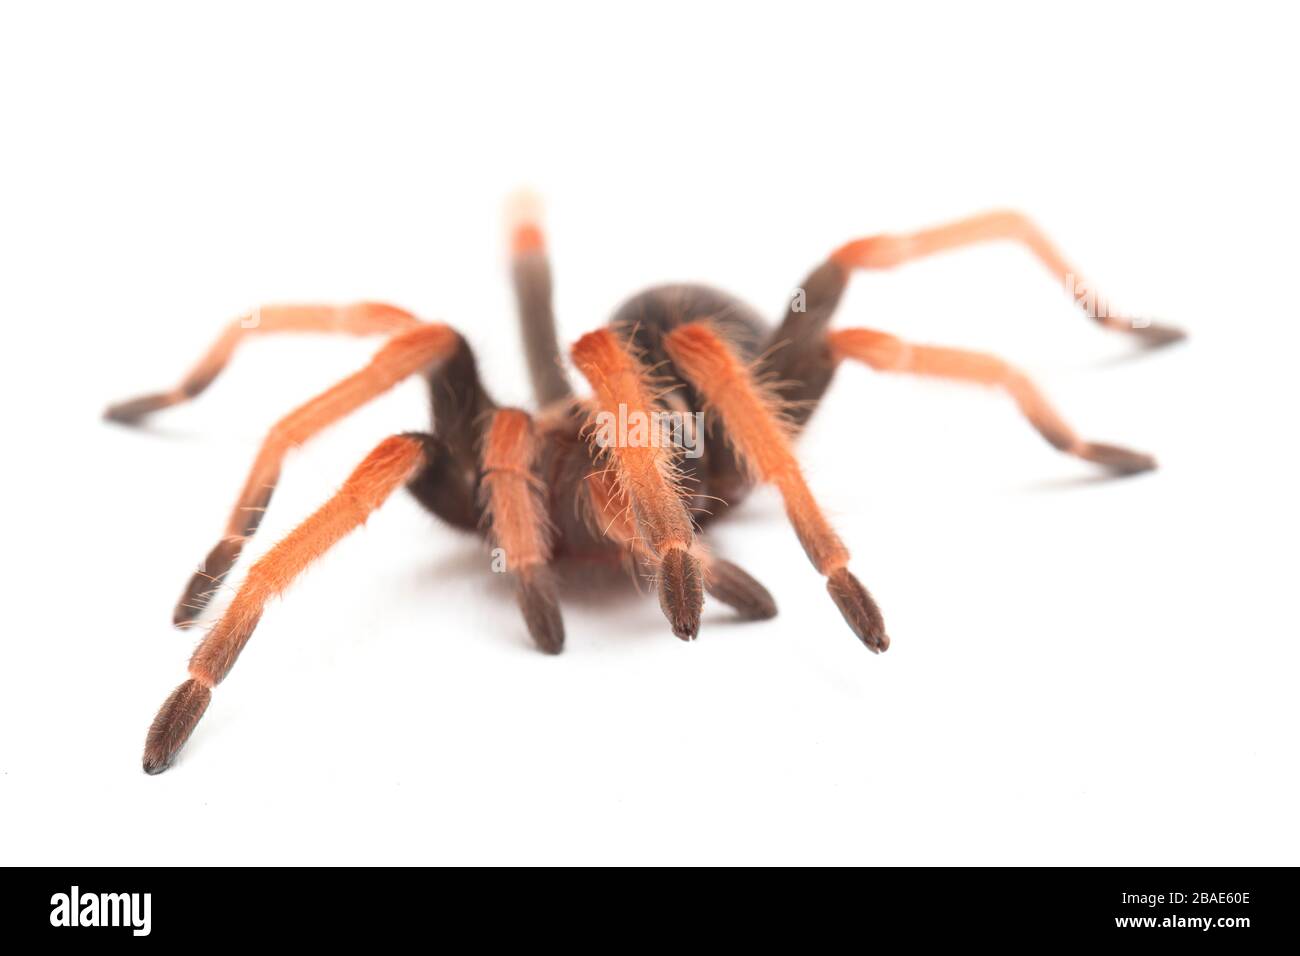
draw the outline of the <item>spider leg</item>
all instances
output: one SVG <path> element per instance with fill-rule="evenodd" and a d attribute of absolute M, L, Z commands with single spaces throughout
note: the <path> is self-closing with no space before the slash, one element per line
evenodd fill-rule
<path fill-rule="evenodd" d="M 407 485 L 407 489 L 425 509 L 453 528 L 468 532 L 476 532 L 481 525 L 482 511 L 477 499 L 473 475 L 460 465 L 449 446 L 439 435 L 425 435 L 424 440 L 426 445 L 425 464 Z"/>
<path fill-rule="evenodd" d="M 282 462 L 289 451 L 415 373 L 421 372 L 457 353 L 463 340 L 448 325 L 421 324 L 390 339 L 363 369 L 346 378 L 279 420 L 266 436 L 228 520 L 224 534 L 189 581 L 175 609 L 173 620 L 180 627 L 198 616 L 209 601 L 216 582 L 231 569 L 248 539 L 254 536 L 279 477 Z"/>
<path fill-rule="evenodd" d="M 1011 396 L 1025 417 L 1051 445 L 1061 451 L 1104 466 L 1120 473 L 1134 473 L 1155 469 L 1156 463 L 1152 456 L 1114 446 L 1083 441 L 1056 411 L 1029 378 L 1012 366 L 992 355 L 943 347 L 910 344 L 885 333 L 859 328 L 832 332 L 827 336 L 833 361 L 851 357 L 880 371 L 905 372 L 998 387 Z"/>
<path fill-rule="evenodd" d="M 847 568 L 850 554 L 821 511 L 807 485 L 791 449 L 789 424 L 782 419 L 776 398 L 763 388 L 743 363 L 706 322 L 696 322 L 680 326 L 665 338 L 665 347 L 676 368 L 701 395 L 722 424 L 745 465 L 756 479 L 774 484 L 783 497 L 789 519 L 813 566 L 827 578 L 828 591 L 859 639 L 874 653 L 888 649 L 889 643 L 881 613 L 865 588 Z"/>
<path fill-rule="evenodd" d="M 230 606 L 195 650 L 189 662 L 189 677 L 165 701 L 148 731 L 143 760 L 144 771 L 153 775 L 166 769 L 190 735 L 210 702 L 212 688 L 223 680 L 250 639 L 268 600 L 281 594 L 303 570 L 359 525 L 395 491 L 411 478 L 425 461 L 426 445 L 422 435 L 397 435 L 384 440 L 363 460 L 333 497 L 253 565 Z"/>
<path fill-rule="evenodd" d="M 777 606 L 772 596 L 764 586 L 736 564 L 709 554 L 699 548 L 696 552 L 704 571 L 704 587 L 709 596 L 731 607 L 745 620 L 765 620 L 777 616 Z"/>
<path fill-rule="evenodd" d="M 845 268 L 882 269 L 950 250 L 989 241 L 1014 241 L 1029 250 L 1062 284 L 1088 316 L 1104 328 L 1133 334 L 1149 346 L 1158 346 L 1181 340 L 1186 334 L 1175 327 L 1141 322 L 1112 314 L 1107 304 L 1038 227 L 1024 215 L 1011 211 L 994 211 L 904 235 L 880 235 L 851 241 L 834 252 L 830 259 Z"/>
<path fill-rule="evenodd" d="M 111 405 L 104 413 L 106 419 L 129 424 L 137 423 L 151 413 L 195 398 L 209 386 L 227 365 L 240 344 L 249 336 L 273 333 L 339 333 L 360 336 L 381 334 L 390 335 L 419 326 L 420 322 L 413 314 L 388 304 L 367 302 L 341 306 L 317 305 L 284 305 L 264 306 L 231 322 L 193 368 L 174 389 L 148 394 Z"/>
<path fill-rule="evenodd" d="M 521 197 L 512 211 L 511 268 L 532 387 L 539 407 L 572 397 L 573 393 L 563 370 L 552 302 L 552 275 L 535 204 Z"/>
<path fill-rule="evenodd" d="M 822 336 L 845 290 L 853 269 L 886 269 L 927 256 L 983 242 L 1003 240 L 1017 242 L 1029 250 L 1058 279 L 1088 316 L 1105 328 L 1132 334 L 1147 346 L 1154 347 L 1181 340 L 1186 334 L 1174 327 L 1131 320 L 1114 314 L 1089 282 L 1085 281 L 1030 219 L 1015 212 L 1000 211 L 982 214 L 944 225 L 900 235 L 879 235 L 851 241 L 837 249 L 802 282 L 782 322 L 771 337 L 763 368 L 776 382 L 781 397 L 789 404 L 788 413 L 795 426 L 802 426 L 825 391 L 835 367 Z"/>
<path fill-rule="evenodd" d="M 492 543 L 503 552 L 507 569 L 514 579 L 517 599 L 528 629 L 540 651 L 557 655 L 563 648 L 564 633 L 551 566 L 551 532 L 542 495 L 542 483 L 534 468 L 537 457 L 537 438 L 531 417 L 521 410 L 505 408 L 494 411 L 483 442 L 481 491 Z"/>
<path fill-rule="evenodd" d="M 676 636 L 687 641 L 697 637 L 703 601 L 703 582 L 699 560 L 691 553 L 695 530 L 678 485 L 676 466 L 677 449 L 660 441 L 649 425 L 660 408 L 645 368 L 610 329 L 602 329 L 582 337 L 571 349 L 572 360 L 594 389 L 591 420 L 595 441 L 629 502 L 636 533 L 657 570 L 660 604 Z M 607 426 L 618 421 L 643 423 L 646 439 L 624 440 L 622 435 L 609 435 Z"/>

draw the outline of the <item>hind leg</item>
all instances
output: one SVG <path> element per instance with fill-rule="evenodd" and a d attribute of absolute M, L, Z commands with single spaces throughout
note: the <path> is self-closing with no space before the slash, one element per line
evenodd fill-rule
<path fill-rule="evenodd" d="M 572 397 L 572 391 L 563 369 L 552 302 L 552 277 L 536 203 L 525 197 L 518 197 L 511 212 L 513 220 L 511 234 L 511 268 L 531 382 L 538 406 L 543 407 L 555 401 Z"/>
<path fill-rule="evenodd" d="M 194 399 L 208 388 L 226 367 L 241 343 L 251 336 L 282 333 L 338 333 L 356 336 L 391 335 L 418 327 L 422 323 L 410 312 L 382 303 L 359 303 L 345 306 L 313 305 L 285 305 L 263 306 L 229 324 L 214 343 L 176 387 L 166 391 L 148 394 L 111 405 L 104 413 L 106 419 L 127 424 L 135 424 L 154 412 Z"/>
<path fill-rule="evenodd" d="M 1023 215 L 1010 212 L 993 212 L 904 235 L 879 235 L 852 241 L 840 247 L 802 282 L 784 318 L 770 338 L 759 370 L 773 382 L 781 399 L 788 405 L 788 416 L 797 429 L 805 424 L 829 385 L 836 363 L 825 333 L 854 269 L 873 270 L 885 269 L 934 254 L 984 242 L 1000 240 L 1015 242 L 1029 250 L 1062 284 L 1087 315 L 1103 327 L 1132 334 L 1147 346 L 1157 346 L 1181 340 L 1185 334 L 1176 328 L 1125 319 L 1113 314 L 1089 283 L 1079 276 L 1041 231 Z"/>

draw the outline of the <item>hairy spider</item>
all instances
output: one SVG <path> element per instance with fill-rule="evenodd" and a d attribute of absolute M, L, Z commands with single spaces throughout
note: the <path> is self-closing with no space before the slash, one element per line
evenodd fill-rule
<path fill-rule="evenodd" d="M 126 424 L 198 396 L 215 379 L 247 336 L 283 332 L 328 332 L 389 337 L 368 365 L 277 421 L 264 440 L 221 537 L 188 583 L 173 615 L 178 627 L 196 620 L 257 529 L 288 452 L 412 374 L 430 382 L 433 431 L 389 436 L 364 459 L 331 499 L 252 565 L 232 601 L 191 655 L 188 678 L 166 699 L 148 732 L 142 766 L 151 775 L 169 767 L 250 638 L 267 603 L 403 485 L 432 513 L 456 529 L 480 533 L 504 553 L 527 629 L 539 650 L 558 654 L 565 640 L 553 568 L 561 561 L 623 561 L 635 573 L 650 573 L 673 634 L 686 641 L 696 638 L 705 591 L 749 620 L 771 618 L 777 607 L 766 589 L 738 566 L 708 553 L 699 539 L 702 527 L 737 505 L 757 481 L 776 485 L 797 537 L 849 626 L 867 648 L 878 653 L 890 646 L 882 615 L 866 589 L 848 569 L 849 552 L 820 510 L 790 447 L 845 358 L 876 368 L 1001 387 L 1052 447 L 1122 474 L 1154 469 L 1150 455 L 1080 439 L 1024 374 L 992 355 L 906 342 L 890 334 L 863 328 L 827 329 L 853 269 L 883 269 L 939 252 L 994 239 L 1023 243 L 1101 326 L 1134 334 L 1149 347 L 1177 341 L 1181 331 L 1099 313 L 1086 285 L 1030 220 L 1013 212 L 993 212 L 905 235 L 880 235 L 843 244 L 804 280 L 775 331 L 739 299 L 700 285 L 654 287 L 627 300 L 606 327 L 581 337 L 570 349 L 572 363 L 592 387 L 589 398 L 576 397 L 565 374 L 555 330 L 550 269 L 537 216 L 518 216 L 512 230 L 512 271 L 537 413 L 497 406 L 482 386 L 470 346 L 457 331 L 386 304 L 268 306 L 231 324 L 177 388 L 110 406 L 105 417 Z M 670 442 L 613 436 L 596 424 L 707 409 L 705 434 L 678 431 Z"/>

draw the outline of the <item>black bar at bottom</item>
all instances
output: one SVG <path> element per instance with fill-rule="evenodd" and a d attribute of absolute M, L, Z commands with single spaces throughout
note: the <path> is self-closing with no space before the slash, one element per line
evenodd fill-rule
<path fill-rule="evenodd" d="M 1193 943 L 1237 948 L 1263 942 L 1287 944 L 1297 933 L 1291 869 L 873 869 L 771 874 L 692 872 L 623 873 L 600 880 L 603 888 L 593 893 L 584 877 L 533 872 L 491 879 L 418 869 L 47 869 L 7 869 L 8 891 L 0 895 L 0 913 L 9 939 L 37 936 L 40 942 L 147 945 L 151 941 L 327 943 L 409 941 L 414 933 L 437 939 L 451 929 L 463 938 L 499 943 L 501 931 L 532 934 L 531 945 L 651 943 L 656 937 L 699 945 L 714 940 L 730 946 L 754 934 L 772 944 L 789 935 L 807 945 L 856 938 L 864 946 L 900 935 L 912 941 L 983 941 Z"/>

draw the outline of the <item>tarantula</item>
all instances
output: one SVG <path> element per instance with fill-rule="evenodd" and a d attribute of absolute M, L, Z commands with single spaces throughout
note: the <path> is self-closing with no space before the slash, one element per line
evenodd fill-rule
<path fill-rule="evenodd" d="M 777 607 L 767 589 L 735 564 L 710 554 L 699 541 L 702 528 L 737 505 L 756 482 L 770 482 L 780 491 L 793 530 L 850 628 L 873 653 L 890 646 L 883 619 L 873 598 L 848 568 L 849 552 L 821 511 L 792 452 L 792 443 L 825 393 L 840 362 L 850 358 L 880 371 L 905 372 L 1001 387 L 1052 447 L 1122 474 L 1154 469 L 1150 455 L 1080 439 L 1024 374 L 992 355 L 906 342 L 888 333 L 862 328 L 827 328 L 853 270 L 888 268 L 932 254 L 990 240 L 1019 241 L 1056 275 L 1098 324 L 1135 335 L 1148 347 L 1179 340 L 1181 331 L 1098 313 L 1086 286 L 1037 227 L 1019 213 L 993 212 L 905 235 L 878 235 L 841 245 L 800 284 L 782 321 L 771 331 L 757 312 L 728 294 L 700 285 L 667 285 L 640 292 L 620 307 L 606 327 L 579 338 L 568 355 L 592 389 L 589 398 L 575 397 L 564 369 L 555 329 L 550 268 L 536 215 L 516 218 L 511 235 L 513 278 L 537 412 L 494 404 L 479 378 L 471 346 L 456 330 L 387 304 L 266 306 L 232 323 L 177 388 L 110 406 L 105 417 L 125 424 L 194 398 L 210 386 L 245 338 L 271 332 L 327 332 L 388 337 L 369 364 L 279 420 L 266 436 L 221 537 L 184 589 L 173 619 L 181 627 L 198 618 L 258 528 L 288 452 L 412 374 L 429 380 L 433 430 L 388 437 L 365 458 L 330 500 L 252 565 L 232 601 L 191 655 L 188 678 L 164 702 L 147 734 L 142 767 L 153 775 L 169 767 L 250 638 L 266 604 L 401 486 L 452 528 L 483 534 L 505 558 L 527 629 L 539 650 L 558 654 L 565 640 L 553 567 L 574 560 L 623 561 L 636 572 L 650 573 L 672 632 L 684 641 L 696 638 L 705 591 L 749 620 L 771 618 Z M 695 456 L 683 455 L 683 440 L 592 440 L 597 416 L 643 416 L 705 408 L 708 419 Z"/>

